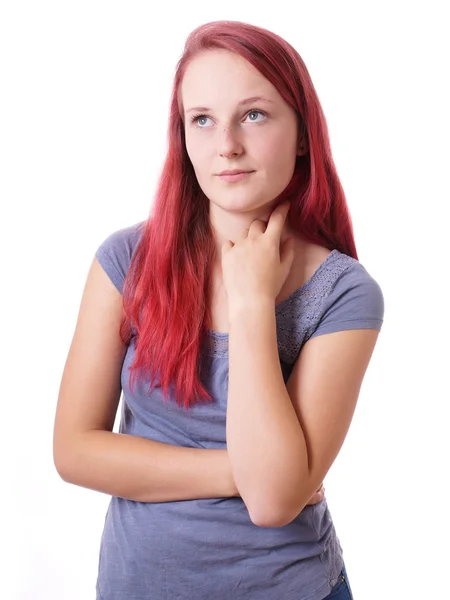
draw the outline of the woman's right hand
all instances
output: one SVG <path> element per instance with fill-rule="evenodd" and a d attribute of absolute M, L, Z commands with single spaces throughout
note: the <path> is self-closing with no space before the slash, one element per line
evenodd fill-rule
<path fill-rule="evenodd" d="M 320 487 L 313 495 L 309 500 L 306 505 L 313 505 L 318 503 L 322 501 L 324 498 L 325 489 L 322 482 Z"/>

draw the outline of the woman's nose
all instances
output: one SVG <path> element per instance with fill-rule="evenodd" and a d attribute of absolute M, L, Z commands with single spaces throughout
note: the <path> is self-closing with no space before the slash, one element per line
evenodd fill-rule
<path fill-rule="evenodd" d="M 240 155 L 243 151 L 243 147 L 241 142 L 238 137 L 237 133 L 233 131 L 229 126 L 223 130 L 219 142 L 219 154 L 224 157 Z"/>

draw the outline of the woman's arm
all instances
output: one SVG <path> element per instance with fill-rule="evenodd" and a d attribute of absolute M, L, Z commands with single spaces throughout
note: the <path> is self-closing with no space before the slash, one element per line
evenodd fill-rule
<path fill-rule="evenodd" d="M 227 450 L 202 449 L 173 446 L 144 438 L 112 432 L 121 393 L 121 372 L 126 349 L 118 335 L 122 313 L 122 297 L 95 258 L 89 272 L 81 301 L 77 323 L 61 381 L 54 425 L 53 448 L 54 463 L 59 474 L 65 481 L 105 493 L 143 502 L 159 502 L 199 498 L 233 496 L 237 493 L 231 471 Z"/>
<path fill-rule="evenodd" d="M 255 303 L 231 318 L 229 347 L 230 365 L 227 419 L 227 445 L 234 478 L 254 523 L 262 526 L 279 527 L 291 522 L 308 503 L 308 499 L 329 471 L 344 441 L 353 416 L 361 385 L 378 337 L 378 330 L 372 329 L 343 330 L 317 337 L 306 342 L 295 363 L 286 385 L 279 365 L 276 333 L 275 312 L 272 305 L 259 305 Z"/>
<path fill-rule="evenodd" d="M 108 494 L 140 502 L 161 502 L 205 498 L 225 497 L 238 495 L 231 472 L 231 468 L 226 450 L 188 448 L 171 445 L 140 437 L 100 430 L 85 432 L 72 440 L 70 457 L 66 457 L 66 462 L 57 467 L 60 476 L 67 482 Z"/>

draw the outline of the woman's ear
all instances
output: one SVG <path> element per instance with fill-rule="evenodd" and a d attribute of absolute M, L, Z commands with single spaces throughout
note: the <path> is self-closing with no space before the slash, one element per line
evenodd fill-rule
<path fill-rule="evenodd" d="M 302 156 L 306 154 L 309 150 L 309 146 L 308 141 L 306 136 L 301 136 L 303 137 L 300 137 L 297 149 L 297 154 L 298 156 Z"/>

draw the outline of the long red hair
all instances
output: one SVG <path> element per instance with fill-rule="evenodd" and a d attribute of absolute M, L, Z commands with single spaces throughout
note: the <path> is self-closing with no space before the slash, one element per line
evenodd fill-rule
<path fill-rule="evenodd" d="M 135 328 L 135 354 L 130 370 L 130 382 L 132 389 L 138 375 L 151 377 L 150 391 L 157 381 L 167 400 L 170 385 L 174 384 L 176 403 L 187 409 L 200 402 L 213 400 L 200 378 L 202 362 L 201 348 L 211 324 L 210 303 L 210 281 L 215 252 L 214 238 L 209 220 L 209 200 L 200 188 L 186 150 L 180 86 L 188 64 L 200 52 L 212 49 L 224 49 L 241 55 L 272 83 L 286 102 L 297 112 L 299 126 L 307 136 L 309 151 L 297 159 L 292 180 L 276 201 L 291 200 L 291 207 L 288 217 L 291 227 L 310 241 L 357 258 L 351 220 L 344 194 L 331 153 L 327 124 L 316 92 L 304 62 L 295 49 L 279 36 L 263 28 L 235 21 L 217 21 L 200 26 L 189 35 L 176 69 L 171 99 L 167 154 L 159 180 L 151 213 L 144 226 L 142 234 L 125 280 L 123 295 L 124 314 L 120 330 L 123 341 L 128 344 Z"/>

